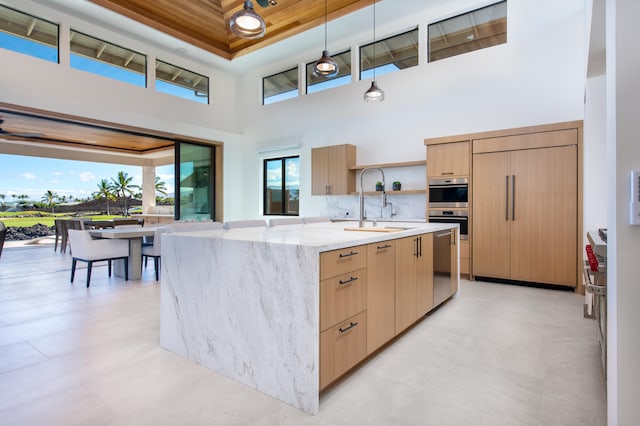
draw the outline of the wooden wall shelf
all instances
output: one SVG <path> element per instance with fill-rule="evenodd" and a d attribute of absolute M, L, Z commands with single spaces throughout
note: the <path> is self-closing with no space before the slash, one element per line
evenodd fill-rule
<path fill-rule="evenodd" d="M 413 189 L 411 190 L 398 190 L 394 191 L 394 190 L 385 191 L 386 195 L 390 195 L 413 194 L 419 194 L 426 193 L 426 189 Z M 365 191 L 364 194 L 367 195 L 378 195 L 382 192 L 380 191 Z M 359 192 L 352 192 L 351 195 L 359 195 Z"/>
<path fill-rule="evenodd" d="M 386 168 L 397 167 L 421 166 L 426 166 L 426 160 L 419 160 L 415 161 L 402 162 L 392 163 L 375 164 L 367 165 L 358 165 L 350 167 L 350 170 L 361 170 L 365 168 L 372 167 Z"/>

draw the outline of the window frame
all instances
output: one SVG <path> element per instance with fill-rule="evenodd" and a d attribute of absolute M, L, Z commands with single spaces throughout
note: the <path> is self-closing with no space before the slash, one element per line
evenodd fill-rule
<path fill-rule="evenodd" d="M 70 28 L 69 33 L 70 36 L 69 43 L 70 67 L 74 69 L 86 72 L 126 83 L 131 84 L 137 87 L 148 88 L 147 61 L 147 55 L 134 50 L 86 33 Z M 142 67 L 143 71 L 142 72 L 132 69 L 126 67 L 122 67 L 113 63 L 79 53 L 72 50 L 73 33 L 80 34 L 80 35 L 131 53 L 133 54 L 140 55 L 144 60 Z M 105 65 L 109 67 L 120 68 L 128 72 L 135 74 L 139 74 L 143 79 L 143 83 L 139 84 L 129 81 L 111 76 L 100 72 L 96 72 L 82 67 L 73 66 L 73 56 L 84 58 L 90 61 Z"/>
<path fill-rule="evenodd" d="M 51 44 L 21 35 L 14 32 L 4 31 L 0 31 L 8 36 L 24 40 L 29 42 L 29 47 L 36 45 L 40 45 L 52 49 L 55 53 L 55 60 L 50 59 L 42 55 L 34 55 L 32 49 L 18 50 L 9 48 L 0 44 L 0 48 L 49 62 L 57 64 L 60 64 L 60 33 L 61 25 L 39 17 L 34 15 L 4 4 L 0 4 L 0 6 L 21 15 L 29 17 L 55 27 L 55 45 Z"/>
<path fill-rule="evenodd" d="M 426 54 L 427 58 L 426 62 L 430 63 L 476 51 L 505 44 L 508 42 L 508 0 L 499 0 L 471 10 L 429 23 L 426 27 Z M 431 58 L 432 54 L 432 51 L 430 31 L 433 26 L 457 19 L 464 16 L 473 14 L 473 13 L 500 5 L 500 4 L 504 3 L 505 7 L 505 25 L 504 42 L 495 43 L 488 46 L 482 46 L 469 50 L 434 59 Z M 472 39 L 468 42 L 473 43 L 479 40 Z M 457 44 L 456 47 L 463 46 L 467 43 Z M 498 35 L 493 35 L 493 37 L 499 37 L 499 33 Z M 445 36 L 448 34 L 442 34 Z"/>
<path fill-rule="evenodd" d="M 369 43 L 360 45 L 358 49 L 359 58 L 358 65 L 359 80 L 366 80 L 372 77 L 367 74 L 373 73 L 374 68 L 376 76 L 399 71 L 421 65 L 419 57 L 420 53 L 420 30 L 418 25 L 412 28 L 393 35 L 388 36 Z M 374 57 L 373 61 L 376 65 L 366 69 L 363 65 L 363 61 L 366 56 L 363 54 L 363 50 L 370 47 L 395 38 L 407 35 L 414 32 L 415 32 L 417 41 L 415 51 L 415 63 L 403 68 L 398 67 L 393 61 L 384 63 L 377 61 Z M 376 47 L 376 51 L 383 51 L 381 50 Z M 398 69 L 393 69 L 389 66 L 392 66 Z"/>
<path fill-rule="evenodd" d="M 268 105 L 290 99 L 296 98 L 300 96 L 300 85 L 299 66 L 297 63 L 295 66 L 291 67 L 279 72 L 266 76 L 262 78 L 262 105 Z M 296 70 L 296 84 L 295 89 L 293 89 L 275 94 L 265 98 L 265 80 L 283 74 L 291 72 L 291 71 Z M 269 102 L 266 102 L 267 99 L 272 98 L 278 96 L 284 95 L 291 92 L 295 92 L 295 94 L 288 96 L 283 97 L 283 99 L 274 100 Z"/>
<path fill-rule="evenodd" d="M 192 99 L 181 95 L 158 89 L 158 82 L 169 85 L 175 86 L 187 90 L 193 90 L 194 94 L 194 98 L 205 98 L 205 96 L 201 96 L 197 95 L 198 92 L 196 88 L 192 88 L 188 89 L 181 85 L 168 82 L 166 80 L 159 78 L 157 71 L 155 77 L 155 88 L 156 92 L 165 94 L 205 105 L 211 105 L 210 84 L 211 80 L 210 77 L 205 75 L 174 64 L 170 62 L 157 58 L 155 60 L 156 71 L 159 67 L 157 63 L 160 63 L 177 69 L 189 73 L 206 80 L 207 92 L 206 90 L 206 102 L 201 102 L 195 99 Z"/>
<path fill-rule="evenodd" d="M 298 185 L 298 209 L 294 213 L 287 211 L 288 204 L 285 195 L 287 190 L 286 177 L 286 168 L 287 160 L 294 159 L 298 159 L 298 166 L 300 163 L 300 155 L 291 155 L 276 157 L 263 158 L 263 177 L 262 182 L 263 208 L 263 215 L 268 216 L 291 216 L 296 217 L 300 215 L 300 208 L 299 204 L 300 196 L 300 188 Z M 269 212 L 268 207 L 269 202 L 268 193 L 269 188 L 267 180 L 268 172 L 267 164 L 274 161 L 281 161 L 281 182 L 281 196 L 280 200 L 281 208 L 279 212 Z M 299 170 L 298 169 L 298 180 L 300 175 Z"/>

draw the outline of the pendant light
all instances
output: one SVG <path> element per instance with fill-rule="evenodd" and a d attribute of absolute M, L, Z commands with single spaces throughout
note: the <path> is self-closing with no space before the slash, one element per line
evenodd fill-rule
<path fill-rule="evenodd" d="M 376 0 L 373 0 L 373 80 L 370 88 L 365 92 L 363 97 L 366 102 L 373 103 L 382 102 L 385 96 L 383 91 L 378 87 L 375 80 L 376 64 L 376 35 L 375 31 L 376 21 L 376 15 L 375 8 Z"/>
<path fill-rule="evenodd" d="M 253 4 L 250 0 L 245 0 L 243 9 L 235 13 L 231 18 L 229 24 L 233 33 L 242 38 L 249 39 L 253 39 L 262 37 L 266 30 L 266 24 L 260 15 L 259 15 L 254 11 Z"/>
<path fill-rule="evenodd" d="M 313 75 L 317 77 L 333 77 L 337 75 L 339 71 L 339 67 L 337 63 L 331 58 L 327 49 L 327 0 L 325 0 L 325 27 L 324 25 L 325 37 L 324 50 L 323 50 L 321 58 L 316 62 L 313 68 Z"/>

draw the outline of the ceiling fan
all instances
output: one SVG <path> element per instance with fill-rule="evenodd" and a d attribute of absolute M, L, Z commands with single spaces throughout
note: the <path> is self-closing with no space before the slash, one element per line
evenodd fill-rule
<path fill-rule="evenodd" d="M 277 5 L 277 1 L 275 0 L 256 0 L 259 5 L 264 8 L 268 7 L 270 5 L 274 6 Z"/>
<path fill-rule="evenodd" d="M 5 131 L 2 127 L 3 122 L 4 124 L 4 120 L 0 118 L 0 136 L 4 135 L 9 136 L 27 138 L 40 138 L 44 137 L 44 134 L 40 133 L 16 133 L 8 131 Z"/>

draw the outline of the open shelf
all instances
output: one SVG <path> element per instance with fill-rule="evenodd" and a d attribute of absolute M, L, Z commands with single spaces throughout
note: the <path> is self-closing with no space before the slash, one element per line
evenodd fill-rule
<path fill-rule="evenodd" d="M 350 170 L 361 170 L 365 168 L 372 167 L 384 168 L 397 167 L 421 166 L 426 166 L 426 160 L 416 160 L 418 161 L 413 161 L 393 163 L 376 164 L 366 165 L 358 165 L 350 167 Z"/>
<path fill-rule="evenodd" d="M 419 194 L 426 193 L 426 189 L 414 189 L 410 190 L 400 190 L 392 191 L 394 190 L 386 191 L 385 190 L 386 195 L 390 195 L 411 194 Z M 365 191 L 364 194 L 367 195 L 374 195 L 379 194 L 382 192 L 380 191 Z M 359 195 L 359 192 L 353 192 L 350 194 L 355 195 Z"/>

